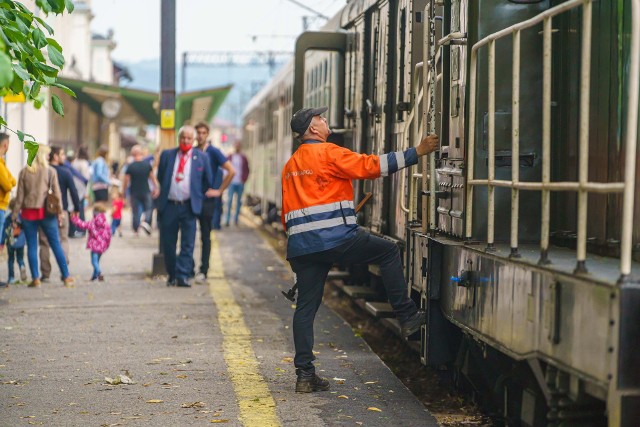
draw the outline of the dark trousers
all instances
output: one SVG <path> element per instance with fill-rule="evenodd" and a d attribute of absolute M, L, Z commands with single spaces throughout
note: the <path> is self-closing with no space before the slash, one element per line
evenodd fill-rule
<path fill-rule="evenodd" d="M 210 234 L 212 229 L 219 230 L 222 211 L 222 201 L 220 197 L 209 199 L 205 199 L 203 203 L 201 215 L 199 217 L 200 230 L 201 236 L 201 263 L 200 272 L 206 276 L 207 276 L 209 265 L 211 249 L 211 239 Z"/>
<path fill-rule="evenodd" d="M 193 214 L 189 200 L 184 203 L 176 204 L 169 201 L 161 216 L 162 238 L 165 267 L 170 280 L 177 279 L 182 279 L 186 280 L 190 275 L 194 268 L 193 254 L 196 234 L 196 221 L 197 217 Z M 177 257 L 176 251 L 178 232 L 181 232 L 180 253 Z"/>
<path fill-rule="evenodd" d="M 415 303 L 409 298 L 398 247 L 390 241 L 374 236 L 360 228 L 354 237 L 345 243 L 333 249 L 288 259 L 296 276 L 298 287 L 298 297 L 293 322 L 294 343 L 296 352 L 294 362 L 296 368 L 308 371 L 314 371 L 313 361 L 315 357 L 313 353 L 314 338 L 313 325 L 316 313 L 322 301 L 325 280 L 330 269 L 334 263 L 339 262 L 343 264 L 370 264 L 379 265 L 381 271 L 383 283 L 390 303 L 393 308 L 398 319 L 401 323 L 405 321 L 417 311 Z"/>

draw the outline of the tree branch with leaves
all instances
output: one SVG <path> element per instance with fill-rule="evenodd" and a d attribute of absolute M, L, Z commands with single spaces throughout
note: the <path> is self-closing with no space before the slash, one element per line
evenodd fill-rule
<path fill-rule="evenodd" d="M 57 76 L 64 66 L 65 61 L 60 44 L 53 37 L 54 29 L 20 2 L 9 0 L 0 0 L 0 96 L 23 94 L 28 102 L 32 103 L 35 108 L 41 108 L 45 101 L 44 97 L 40 92 L 42 87 L 57 87 L 74 98 L 76 94 L 67 87 L 57 82 Z M 45 15 L 54 14 L 71 13 L 74 8 L 72 0 L 36 0 L 36 5 Z M 0 124 L 18 136 L 28 153 L 27 162 L 30 166 L 38 151 L 38 144 L 33 136 L 21 130 L 8 129 L 4 116 L 0 115 Z M 51 106 L 58 115 L 65 116 L 62 102 L 57 95 L 51 94 Z"/>

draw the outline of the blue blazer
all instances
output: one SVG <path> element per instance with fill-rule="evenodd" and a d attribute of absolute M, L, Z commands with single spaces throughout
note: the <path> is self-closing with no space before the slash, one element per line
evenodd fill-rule
<path fill-rule="evenodd" d="M 197 148 L 193 148 L 191 160 L 190 191 L 190 201 L 192 212 L 196 215 L 200 215 L 202 208 L 202 204 L 205 198 L 205 193 L 208 189 L 213 188 L 214 179 L 208 159 L 207 155 Z M 160 186 L 160 194 L 158 200 L 158 211 L 163 211 L 168 203 L 168 199 L 174 167 L 178 152 L 178 148 L 162 151 L 159 163 L 157 175 Z"/>

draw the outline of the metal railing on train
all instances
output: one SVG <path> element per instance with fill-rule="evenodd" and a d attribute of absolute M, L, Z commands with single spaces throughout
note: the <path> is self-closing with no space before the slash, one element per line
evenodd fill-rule
<path fill-rule="evenodd" d="M 473 189 L 477 186 L 486 186 L 488 195 L 487 236 L 487 249 L 494 249 L 495 215 L 495 187 L 511 188 L 512 195 L 510 243 L 512 255 L 518 255 L 519 190 L 542 191 L 542 215 L 540 249 L 540 264 L 548 263 L 550 224 L 550 191 L 578 191 L 578 220 L 576 273 L 586 273 L 587 233 L 587 207 L 588 193 L 623 193 L 623 209 L 620 268 L 621 281 L 631 274 L 633 214 L 634 202 L 637 132 L 640 44 L 640 26 L 632 24 L 631 58 L 627 126 L 625 138 L 626 152 L 624 182 L 601 183 L 588 181 L 589 134 L 589 100 L 592 36 L 592 7 L 595 0 L 569 0 L 536 16 L 490 35 L 474 44 L 471 53 L 469 123 L 472 130 L 469 134 L 468 145 L 466 211 L 466 239 L 472 239 Z M 495 180 L 495 99 L 496 95 L 495 68 L 495 44 L 498 39 L 509 36 L 513 36 L 512 139 L 512 158 L 519 159 L 520 65 L 520 32 L 543 22 L 543 101 L 542 182 L 521 182 L 519 178 L 519 167 L 512 167 L 512 181 Z M 582 7 L 582 36 L 579 120 L 579 182 L 550 182 L 551 123 L 552 17 L 578 7 Z M 474 179 L 474 158 L 476 110 L 478 49 L 488 46 L 488 179 Z M 632 0 L 632 22 L 640 22 L 640 0 Z"/>

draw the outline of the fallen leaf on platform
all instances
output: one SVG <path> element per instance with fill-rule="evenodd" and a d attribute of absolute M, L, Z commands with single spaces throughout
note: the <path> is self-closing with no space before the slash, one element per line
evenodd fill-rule
<path fill-rule="evenodd" d="M 343 384 L 345 383 L 345 379 L 341 378 L 334 377 L 333 380 L 334 381 L 335 381 L 339 384 Z"/>
<path fill-rule="evenodd" d="M 349 399 L 349 397 L 345 395 L 339 395 L 338 398 L 345 399 Z"/>
<path fill-rule="evenodd" d="M 368 381 L 363 384 L 375 384 L 378 382 L 376 381 Z"/>
<path fill-rule="evenodd" d="M 207 405 L 203 402 L 195 402 L 191 403 L 184 403 L 180 406 L 183 408 L 199 408 L 204 407 Z"/>
<path fill-rule="evenodd" d="M 187 378 L 187 375 L 177 375 L 176 378 L 184 379 Z"/>
<path fill-rule="evenodd" d="M 218 419 L 214 420 L 210 420 L 210 423 L 227 423 L 230 421 L 227 419 Z"/>
<path fill-rule="evenodd" d="M 368 408 L 367 409 L 367 410 L 372 411 L 378 412 L 382 412 L 382 410 L 378 408 L 374 407 L 370 407 Z"/>
<path fill-rule="evenodd" d="M 281 361 L 281 363 L 291 363 L 295 360 L 293 358 L 289 357 L 284 357 Z"/>
<path fill-rule="evenodd" d="M 147 403 L 155 404 L 158 403 L 162 403 L 165 401 L 157 399 L 151 399 L 153 400 L 148 400 Z"/>

